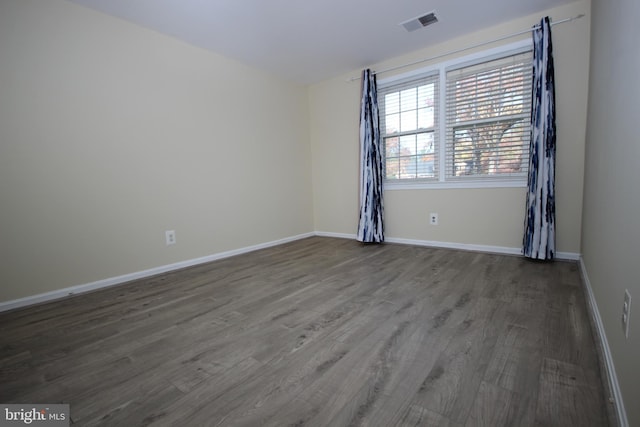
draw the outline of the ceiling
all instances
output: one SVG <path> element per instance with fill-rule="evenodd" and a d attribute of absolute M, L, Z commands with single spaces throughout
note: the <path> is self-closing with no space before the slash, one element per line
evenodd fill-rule
<path fill-rule="evenodd" d="M 304 84 L 314 83 L 400 55 L 502 22 L 542 11 L 574 0 L 319 0 L 69 0 L 74 2 L 174 37 L 292 81 Z M 439 19 L 439 23 L 408 33 L 400 23 L 434 10 Z"/>

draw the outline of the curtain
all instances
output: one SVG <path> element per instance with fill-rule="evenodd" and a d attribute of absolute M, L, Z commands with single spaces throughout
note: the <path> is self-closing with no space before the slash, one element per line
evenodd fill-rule
<path fill-rule="evenodd" d="M 555 253 L 555 163 L 556 141 L 554 69 L 552 50 L 552 44 L 549 18 L 545 16 L 533 31 L 533 72 L 530 153 L 529 162 L 528 190 L 526 204 L 525 230 L 523 241 L 523 254 L 530 259 L 553 260 Z"/>
<path fill-rule="evenodd" d="M 362 72 L 362 83 L 360 121 L 360 209 L 357 241 L 371 243 L 384 241 L 383 212 L 383 191 L 382 187 L 383 171 L 379 122 L 376 79 L 371 70 L 367 69 Z"/>

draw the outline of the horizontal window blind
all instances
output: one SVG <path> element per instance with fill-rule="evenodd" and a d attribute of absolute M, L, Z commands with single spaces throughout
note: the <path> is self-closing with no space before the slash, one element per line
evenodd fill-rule
<path fill-rule="evenodd" d="M 446 71 L 446 121 L 445 176 L 446 180 L 504 178 L 515 179 L 520 178 L 526 180 L 529 153 L 532 57 L 531 50 L 527 52 Z"/>
<path fill-rule="evenodd" d="M 434 74 L 380 88 L 378 92 L 381 134 L 384 146 L 385 162 L 385 179 L 390 180 L 438 180 L 438 174 L 438 102 L 439 96 L 438 75 Z"/>

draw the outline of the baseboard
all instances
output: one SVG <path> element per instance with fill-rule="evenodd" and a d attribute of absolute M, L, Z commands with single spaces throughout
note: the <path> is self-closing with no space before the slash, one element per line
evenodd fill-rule
<path fill-rule="evenodd" d="M 317 231 L 313 234 L 317 235 L 315 236 L 326 237 L 340 238 L 347 239 L 353 239 L 355 240 L 357 236 L 356 234 L 339 233 L 331 232 Z"/>
<path fill-rule="evenodd" d="M 460 250 L 501 254 L 514 255 L 521 255 L 522 251 L 518 248 L 514 248 L 495 246 L 447 242 L 398 238 L 389 237 L 384 240 L 390 243 L 406 244 L 411 245 Z"/>
<path fill-rule="evenodd" d="M 0 302 L 0 312 L 51 301 L 74 295 L 83 293 L 124 283 L 134 280 L 152 276 L 188 267 L 234 256 L 278 245 L 305 238 L 314 236 L 316 233 L 310 232 L 281 239 L 228 251 L 218 253 L 203 257 L 192 259 L 118 276 L 53 291 L 4 302 Z"/>
<path fill-rule="evenodd" d="M 442 248 L 471 251 L 513 255 L 522 255 L 521 248 L 484 245 L 458 243 L 401 238 L 385 237 L 385 241 L 391 243 L 404 244 L 429 247 Z M 315 236 L 355 239 L 357 235 L 353 234 L 328 232 L 321 231 L 316 231 Z M 556 258 L 560 260 L 565 260 L 578 261 L 580 258 L 580 254 L 571 252 L 556 252 Z"/>
<path fill-rule="evenodd" d="M 615 368 L 610 349 L 602 321 L 588 276 L 582 256 L 579 260 L 581 273 L 586 292 L 589 310 L 596 328 L 597 336 L 599 340 L 604 358 L 604 363 L 607 377 L 614 402 L 616 412 L 620 427 L 627 427 L 629 426 L 624 403 L 618 381 Z"/>
<path fill-rule="evenodd" d="M 385 242 L 399 244 L 429 247 L 471 251 L 515 255 L 521 255 L 522 251 L 518 248 L 500 247 L 496 246 L 480 245 L 456 243 L 424 240 L 400 238 L 389 237 L 385 237 Z M 315 236 L 330 237 L 352 239 L 356 239 L 356 235 L 343 233 L 324 232 L 316 231 Z"/>
<path fill-rule="evenodd" d="M 254 251 L 313 236 L 355 239 L 355 234 L 315 231 L 268 242 L 219 253 L 203 257 L 161 266 L 146 270 L 131 273 L 44 293 L 4 302 L 0 302 L 0 312 L 36 304 L 47 302 L 77 294 L 83 293 L 124 283 L 130 281 L 168 272 L 237 255 Z M 393 243 L 482 252 L 515 255 L 521 255 L 522 251 L 518 248 L 432 241 L 389 237 L 385 241 Z M 579 260 L 579 254 L 560 252 L 556 254 L 557 259 L 574 260 Z"/>
<path fill-rule="evenodd" d="M 485 245 L 457 243 L 451 242 L 431 241 L 388 237 L 385 240 L 390 243 L 408 244 L 412 245 L 432 247 L 481 252 L 511 255 L 522 255 L 522 249 L 520 248 Z M 556 258 L 560 260 L 571 260 L 575 261 L 579 260 L 580 255 L 576 253 L 566 252 L 556 252 Z"/>

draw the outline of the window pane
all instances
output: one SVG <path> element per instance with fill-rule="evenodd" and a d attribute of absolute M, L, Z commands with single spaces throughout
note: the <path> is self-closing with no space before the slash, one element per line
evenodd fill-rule
<path fill-rule="evenodd" d="M 528 139 L 528 126 L 525 120 L 507 120 L 488 124 L 454 129 L 454 144 L 453 159 L 455 176 L 474 175 L 492 175 L 520 173 L 525 171 L 526 146 Z"/>
<path fill-rule="evenodd" d="M 417 178 L 431 178 L 435 177 L 435 158 L 434 154 L 429 154 L 424 156 L 419 156 L 417 160 Z"/>
<path fill-rule="evenodd" d="M 434 153 L 434 136 L 432 132 L 427 133 L 422 133 L 417 135 L 417 153 L 421 154 Z"/>
<path fill-rule="evenodd" d="M 430 83 L 432 84 L 424 85 L 418 87 L 417 102 L 417 108 L 433 107 L 434 105 L 435 83 Z"/>
<path fill-rule="evenodd" d="M 416 135 L 408 135 L 400 137 L 400 154 L 404 156 L 411 155 L 416 155 Z"/>
<path fill-rule="evenodd" d="M 468 131 L 463 129 L 454 131 L 454 148 L 453 171 L 455 176 L 473 175 L 474 156 L 473 158 L 473 141 Z"/>
<path fill-rule="evenodd" d="M 400 129 L 400 115 L 398 114 L 390 114 L 385 116 L 385 133 L 388 134 L 395 133 L 399 131 Z"/>
<path fill-rule="evenodd" d="M 393 137 L 389 138 L 384 138 L 385 150 L 385 179 L 399 179 L 400 169 L 400 163 L 399 159 L 400 151 L 400 139 L 397 137 Z"/>
<path fill-rule="evenodd" d="M 395 157 L 399 156 L 400 151 L 399 142 L 399 138 L 397 137 L 394 137 L 390 138 L 386 138 L 385 141 L 385 156 L 389 158 L 391 157 Z"/>
<path fill-rule="evenodd" d="M 401 132 L 413 131 L 417 129 L 417 113 L 415 109 L 410 111 L 402 112 L 401 115 Z"/>
<path fill-rule="evenodd" d="M 399 113 L 400 109 L 399 108 L 399 92 L 395 92 L 385 95 L 385 110 L 386 114 Z"/>
<path fill-rule="evenodd" d="M 414 110 L 416 109 L 417 96 L 417 89 L 416 87 L 401 91 L 400 99 L 401 103 L 401 111 Z"/>
<path fill-rule="evenodd" d="M 416 156 L 408 156 L 406 157 L 400 157 L 400 179 L 416 179 Z"/>
<path fill-rule="evenodd" d="M 398 157 L 387 157 L 385 165 L 385 179 L 400 179 L 400 165 Z"/>
<path fill-rule="evenodd" d="M 434 127 L 434 112 L 433 107 L 428 107 L 426 108 L 422 108 L 418 110 L 418 128 L 422 129 L 426 129 Z"/>
<path fill-rule="evenodd" d="M 500 156 L 497 162 L 497 169 L 498 173 L 520 173 L 525 172 L 529 165 L 524 162 L 528 160 L 525 152 L 528 148 L 528 144 L 530 133 L 530 124 L 526 121 L 521 121 L 512 125 L 502 136 L 499 143 Z"/>
<path fill-rule="evenodd" d="M 417 178 L 431 178 L 435 177 L 435 172 L 434 137 L 434 133 L 431 132 L 427 133 L 422 133 L 417 135 Z"/>

